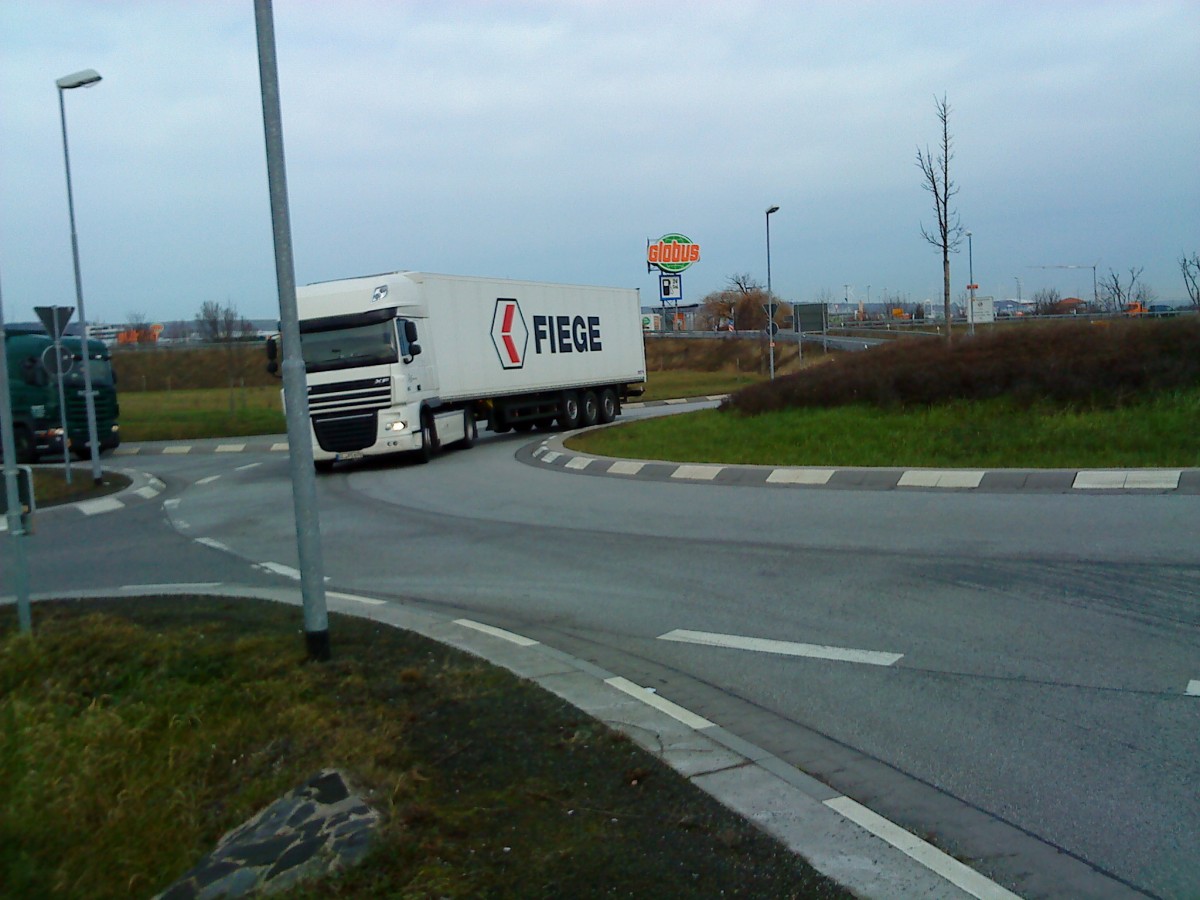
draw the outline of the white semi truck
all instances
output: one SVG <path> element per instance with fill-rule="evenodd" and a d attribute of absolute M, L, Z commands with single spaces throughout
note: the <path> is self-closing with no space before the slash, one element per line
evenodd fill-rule
<path fill-rule="evenodd" d="M 469 447 L 477 437 L 479 421 L 498 432 L 556 426 L 565 430 L 614 420 L 627 396 L 641 394 L 646 375 L 638 291 L 406 272 L 311 284 L 296 290 L 315 466 L 326 472 L 338 461 L 413 450 L 427 462 L 441 446 L 451 443 Z M 269 367 L 275 371 L 276 346 L 268 342 Z"/>

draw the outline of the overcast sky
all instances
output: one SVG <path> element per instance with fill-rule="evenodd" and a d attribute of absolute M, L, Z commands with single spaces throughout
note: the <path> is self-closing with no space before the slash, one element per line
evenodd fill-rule
<path fill-rule="evenodd" d="M 1183 300 L 1178 257 L 1200 250 L 1200 2 L 620 2 L 276 0 L 275 15 L 297 283 L 404 269 L 640 288 L 645 305 L 657 301 L 657 280 L 645 271 L 645 239 L 680 231 L 701 245 L 703 258 L 684 275 L 685 299 L 698 299 L 738 272 L 766 281 L 765 209 L 771 205 L 771 284 L 783 299 L 812 300 L 822 291 L 878 300 L 885 290 L 913 301 L 941 296 L 941 260 L 919 229 L 936 224 L 914 155 L 939 137 L 933 97 L 946 94 L 951 107 L 955 206 L 973 237 L 973 268 L 981 293 L 1003 298 L 1054 286 L 1065 296 L 1091 296 L 1092 272 L 1136 268 L 1161 298 Z M 34 304 L 75 305 L 56 78 L 89 67 L 101 72 L 102 84 L 65 93 L 85 302 L 92 322 L 191 318 L 204 300 L 231 303 L 250 318 L 278 316 L 252 0 L 3 0 L 0 5 L 0 274 L 6 321 L 30 320 Z M 951 264 L 955 296 L 969 280 L 966 242 Z"/>

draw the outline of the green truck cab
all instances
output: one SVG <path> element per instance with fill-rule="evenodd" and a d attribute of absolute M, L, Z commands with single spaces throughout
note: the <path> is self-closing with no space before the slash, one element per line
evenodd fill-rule
<path fill-rule="evenodd" d="M 43 332 L 6 326 L 5 335 L 9 388 L 13 413 L 14 439 L 18 461 L 25 463 L 35 462 L 40 457 L 61 459 L 63 451 L 62 416 L 60 412 L 57 379 L 46 365 L 53 367 L 54 341 Z M 111 355 L 102 341 L 92 339 L 88 343 L 87 365 L 91 368 L 99 450 L 103 452 L 119 446 L 119 407 Z M 69 335 L 62 340 L 65 357 L 69 358 L 62 384 L 66 410 L 68 448 L 79 458 L 90 455 L 84 383 L 82 339 Z"/>

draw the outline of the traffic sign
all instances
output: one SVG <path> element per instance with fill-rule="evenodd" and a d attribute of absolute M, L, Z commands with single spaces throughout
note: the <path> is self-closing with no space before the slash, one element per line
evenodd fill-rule
<path fill-rule="evenodd" d="M 33 308 L 50 336 L 56 340 L 62 336 L 69 321 L 74 311 L 74 307 L 52 306 L 42 306 Z"/>
<path fill-rule="evenodd" d="M 779 331 L 779 325 L 774 322 L 770 322 L 768 328 L 764 330 L 766 331 L 773 337 L 777 335 Z"/>
<path fill-rule="evenodd" d="M 42 365 L 49 374 L 53 376 L 65 375 L 70 373 L 74 364 L 74 358 L 72 353 L 60 344 L 56 344 L 45 348 L 41 357 Z"/>

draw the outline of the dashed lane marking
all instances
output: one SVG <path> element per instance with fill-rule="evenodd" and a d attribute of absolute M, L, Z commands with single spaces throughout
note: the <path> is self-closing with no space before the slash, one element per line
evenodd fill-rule
<path fill-rule="evenodd" d="M 545 463 L 552 463 L 559 458 L 563 454 L 553 451 L 548 451 L 541 456 L 541 461 Z"/>
<path fill-rule="evenodd" d="M 197 543 L 199 543 L 210 548 L 225 552 L 232 552 L 228 546 L 214 539 L 205 537 L 195 538 Z"/>
<path fill-rule="evenodd" d="M 523 636 L 503 629 L 466 619 L 456 619 L 455 624 L 497 637 L 521 646 L 526 647 L 538 645 L 538 641 Z"/>
<path fill-rule="evenodd" d="M 823 804 L 883 840 L 969 894 L 981 900 L 1021 900 L 1018 896 L 867 808 L 847 797 L 842 796 L 826 800 Z"/>
<path fill-rule="evenodd" d="M 261 463 L 255 462 L 236 467 L 236 471 L 243 471 L 251 469 L 261 465 Z"/>
<path fill-rule="evenodd" d="M 77 503 L 77 509 L 82 513 L 89 516 L 113 511 L 124 508 L 124 503 L 114 498 L 106 497 Z"/>
<path fill-rule="evenodd" d="M 571 459 L 565 464 L 565 468 L 577 470 L 582 470 L 587 468 L 594 460 L 593 458 L 579 456 Z"/>
<path fill-rule="evenodd" d="M 651 690 L 618 676 L 605 679 L 605 683 L 666 714 L 697 731 L 715 727 L 714 723 L 678 705 L 659 696 Z"/>
<path fill-rule="evenodd" d="M 326 592 L 327 597 L 344 600 L 352 601 L 368 605 L 377 606 L 386 605 L 386 601 L 354 594 L 338 592 Z"/>
<path fill-rule="evenodd" d="M 659 636 L 661 640 L 795 656 L 890 667 L 903 658 L 903 654 L 783 641 L 725 634 L 676 629 Z"/>
<path fill-rule="evenodd" d="M 287 451 L 288 449 L 288 444 L 284 442 L 273 443 L 270 449 L 272 452 Z"/>
<path fill-rule="evenodd" d="M 162 448 L 162 454 L 189 454 L 192 448 L 191 445 L 171 445 Z"/>
<path fill-rule="evenodd" d="M 195 485 L 203 485 L 211 483 L 217 480 L 222 476 L 218 475 L 212 475 L 207 477 L 200 479 L 195 482 Z"/>
<path fill-rule="evenodd" d="M 270 572 L 298 581 L 301 579 L 301 573 L 296 569 L 280 564 L 272 562 L 262 562 L 260 567 Z"/>
<path fill-rule="evenodd" d="M 245 449 L 246 445 L 245 443 L 239 443 L 235 444 L 220 444 L 215 448 L 215 452 L 219 453 L 228 452 L 241 452 Z"/>
<path fill-rule="evenodd" d="M 161 493 L 161 489 L 149 485 L 138 489 L 134 493 L 144 499 L 148 500 L 152 499 Z"/>
<path fill-rule="evenodd" d="M 1185 693 L 1192 696 L 1200 696 L 1200 680 L 1190 680 Z"/>

